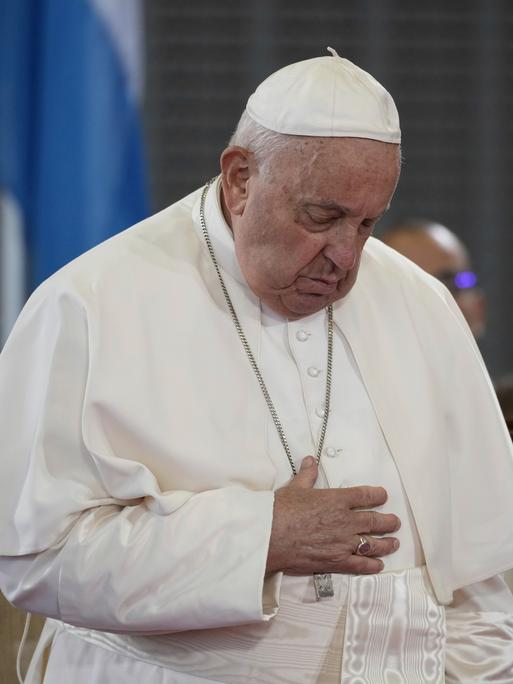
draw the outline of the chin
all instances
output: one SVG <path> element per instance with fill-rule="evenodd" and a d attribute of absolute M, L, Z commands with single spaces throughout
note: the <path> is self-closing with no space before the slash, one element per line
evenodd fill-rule
<path fill-rule="evenodd" d="M 306 293 L 298 293 L 288 297 L 282 301 L 284 310 L 289 318 L 298 318 L 314 314 L 322 310 L 339 297 L 328 296 Z"/>

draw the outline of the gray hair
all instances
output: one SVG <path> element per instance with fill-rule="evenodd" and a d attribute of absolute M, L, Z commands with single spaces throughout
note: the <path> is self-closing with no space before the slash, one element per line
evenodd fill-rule
<path fill-rule="evenodd" d="M 302 139 L 302 136 L 289 135 L 276 132 L 265 127 L 259 124 L 244 111 L 238 123 L 236 128 L 229 141 L 229 146 L 238 146 L 249 150 L 254 156 L 259 171 L 265 174 L 269 171 L 269 166 L 276 154 L 288 148 L 293 144 Z"/>
<path fill-rule="evenodd" d="M 229 146 L 238 146 L 249 150 L 254 156 L 259 171 L 265 176 L 269 173 L 272 160 L 279 153 L 301 143 L 310 136 L 305 136 L 285 134 L 276 132 L 257 123 L 245 110 L 242 115 L 228 143 Z M 401 168 L 403 162 L 403 158 L 401 146 L 399 146 L 399 163 Z"/>

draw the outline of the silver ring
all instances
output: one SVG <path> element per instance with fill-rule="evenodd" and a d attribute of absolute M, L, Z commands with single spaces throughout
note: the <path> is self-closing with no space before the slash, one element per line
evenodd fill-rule
<path fill-rule="evenodd" d="M 360 536 L 360 540 L 357 546 L 355 553 L 357 555 L 362 555 L 364 556 L 368 554 L 371 549 L 371 545 L 367 537 L 364 536 Z"/>

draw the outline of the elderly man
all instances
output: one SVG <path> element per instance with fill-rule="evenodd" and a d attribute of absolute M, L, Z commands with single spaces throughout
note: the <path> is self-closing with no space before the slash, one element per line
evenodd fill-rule
<path fill-rule="evenodd" d="M 388 228 L 382 236 L 384 242 L 414 262 L 427 272 L 443 282 L 454 297 L 476 339 L 480 339 L 484 333 L 486 317 L 486 301 L 483 291 L 477 287 L 477 278 L 472 268 L 467 248 L 456 235 L 445 226 L 433 221 L 412 218 L 400 222 Z"/>
<path fill-rule="evenodd" d="M 498 574 L 513 565 L 512 451 L 485 369 L 462 317 L 444 287 L 369 235 L 391 202 L 399 174 L 399 122 L 392 98 L 369 74 L 334 54 L 290 65 L 270 76 L 252 95 L 230 145 L 221 156 L 221 176 L 166 210 L 91 251 L 51 278 L 31 297 L 5 349 L 0 367 L 0 424 L 3 448 L 0 575 L 4 592 L 17 606 L 49 617 L 27 681 L 41 681 L 41 650 L 51 647 L 45 683 L 156 682 L 167 684 L 237 683 L 444 682 L 513 682 L 513 598 Z"/>

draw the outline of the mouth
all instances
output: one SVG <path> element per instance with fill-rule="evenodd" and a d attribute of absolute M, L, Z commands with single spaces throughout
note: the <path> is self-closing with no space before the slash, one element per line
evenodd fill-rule
<path fill-rule="evenodd" d="M 305 277 L 300 277 L 297 282 L 298 291 L 302 294 L 329 295 L 335 292 L 342 279 L 331 280 L 325 279 L 320 279 Z"/>

